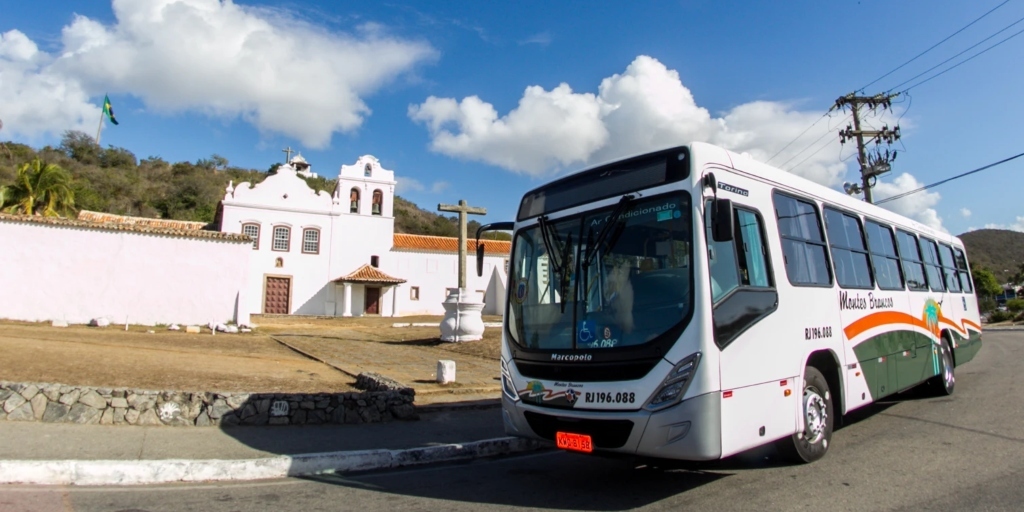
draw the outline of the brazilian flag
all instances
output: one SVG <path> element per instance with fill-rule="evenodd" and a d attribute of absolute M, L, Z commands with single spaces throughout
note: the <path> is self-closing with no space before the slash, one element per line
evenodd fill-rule
<path fill-rule="evenodd" d="M 116 119 L 112 110 L 111 102 L 110 102 L 109 98 L 106 94 L 105 97 L 103 107 L 103 112 L 108 118 L 112 124 L 117 125 L 119 124 Z"/>

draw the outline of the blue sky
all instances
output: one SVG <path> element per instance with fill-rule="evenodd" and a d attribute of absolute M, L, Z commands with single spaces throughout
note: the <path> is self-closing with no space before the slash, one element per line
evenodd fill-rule
<path fill-rule="evenodd" d="M 701 139 L 767 160 L 820 118 L 839 96 L 865 86 L 1003 2 L 904 1 L 676 2 L 296 2 L 183 0 L 0 2 L 0 138 L 39 146 L 56 143 L 66 128 L 95 133 L 104 94 L 109 94 L 120 126 L 105 126 L 101 142 L 175 162 L 224 155 L 233 165 L 263 169 L 283 159 L 285 146 L 299 150 L 319 174 L 330 177 L 365 153 L 374 155 L 399 178 L 399 194 L 428 209 L 462 199 L 489 209 L 486 221 L 511 219 L 522 193 L 549 178 L 615 157 Z M 870 127 L 900 122 L 903 134 L 894 168 L 875 189 L 876 199 L 943 179 L 1024 151 L 1019 124 L 1024 115 L 1021 35 L 901 96 L 892 113 L 865 117 Z M 1024 230 L 1024 209 L 1021 205 L 1024 158 L 886 206 L 954 233 L 987 226 Z M 848 124 L 839 112 L 824 119 L 769 162 L 820 182 L 836 188 L 856 179 L 852 145 L 840 146 L 835 130 Z M 1024 1 L 1012 0 L 945 43 L 863 91 L 869 94 L 908 87 L 1021 30 L 1023 22 L 916 80 L 900 84 L 1024 17 Z"/>

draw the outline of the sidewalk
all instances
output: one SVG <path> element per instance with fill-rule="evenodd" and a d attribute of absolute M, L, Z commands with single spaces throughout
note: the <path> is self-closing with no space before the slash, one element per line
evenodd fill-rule
<path fill-rule="evenodd" d="M 189 428 L 49 424 L 30 422 L 0 422 L 0 483 L 20 483 L 78 485 L 115 485 L 148 484 L 188 481 L 242 480 L 296 476 L 328 472 L 364 471 L 505 454 L 537 449 L 543 445 L 524 440 L 505 437 L 499 408 L 491 400 L 490 407 L 467 407 L 421 412 L 419 421 L 395 422 L 381 424 L 278 427 Z"/>

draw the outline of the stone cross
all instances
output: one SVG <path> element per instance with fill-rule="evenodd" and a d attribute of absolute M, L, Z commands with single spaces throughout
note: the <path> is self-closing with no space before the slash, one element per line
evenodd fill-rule
<path fill-rule="evenodd" d="M 290 148 L 290 146 L 286 148 L 281 151 L 286 153 L 286 160 L 285 162 L 286 164 L 290 163 L 290 157 L 291 153 L 296 152 Z"/>
<path fill-rule="evenodd" d="M 458 285 L 460 289 L 466 289 L 466 271 L 465 266 L 467 242 L 467 214 L 472 214 L 485 215 L 487 212 L 486 208 L 468 206 L 465 200 L 459 200 L 459 206 L 443 204 L 438 204 L 438 211 L 447 212 L 457 212 L 459 215 L 459 263 L 458 267 L 459 273 L 459 278 Z"/>

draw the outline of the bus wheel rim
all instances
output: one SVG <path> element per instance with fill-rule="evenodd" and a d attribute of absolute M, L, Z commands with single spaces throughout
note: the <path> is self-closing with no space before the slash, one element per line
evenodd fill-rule
<path fill-rule="evenodd" d="M 947 348 L 944 346 L 942 347 L 943 377 L 944 383 L 947 389 L 951 388 L 955 381 L 952 364 L 952 361 Z"/>
<path fill-rule="evenodd" d="M 824 436 L 828 420 L 827 404 L 825 400 L 817 390 L 812 387 L 807 387 L 804 393 L 805 431 L 805 438 L 808 443 L 813 445 L 821 441 Z"/>

